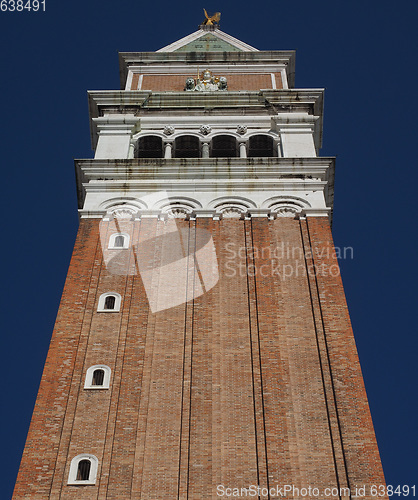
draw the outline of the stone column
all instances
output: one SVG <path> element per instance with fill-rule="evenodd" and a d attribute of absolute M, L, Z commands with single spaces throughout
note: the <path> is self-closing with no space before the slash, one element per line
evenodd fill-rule
<path fill-rule="evenodd" d="M 164 158 L 167 159 L 173 158 L 172 157 L 172 142 L 165 142 L 164 145 Z"/>
<path fill-rule="evenodd" d="M 239 142 L 240 159 L 241 158 L 247 158 L 246 143 L 245 141 L 241 141 L 243 142 Z"/>
<path fill-rule="evenodd" d="M 209 144 L 208 142 L 204 142 L 202 145 L 202 158 L 209 158 Z"/>
<path fill-rule="evenodd" d="M 130 159 L 134 158 L 134 156 L 135 144 L 131 141 L 129 145 L 128 158 Z"/>

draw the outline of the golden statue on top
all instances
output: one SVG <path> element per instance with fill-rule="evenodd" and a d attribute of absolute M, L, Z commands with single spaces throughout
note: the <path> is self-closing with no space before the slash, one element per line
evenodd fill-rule
<path fill-rule="evenodd" d="M 206 19 L 205 19 L 202 24 L 207 25 L 211 25 L 218 24 L 221 16 L 221 14 L 220 12 L 216 12 L 214 15 L 210 16 L 208 15 L 206 10 L 204 9 L 203 8 Z"/>

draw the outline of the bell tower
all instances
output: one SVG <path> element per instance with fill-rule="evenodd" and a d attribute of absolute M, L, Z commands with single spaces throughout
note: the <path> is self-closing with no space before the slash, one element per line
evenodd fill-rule
<path fill-rule="evenodd" d="M 334 186 L 334 158 L 318 157 L 322 139 L 323 89 L 294 89 L 295 59 L 294 51 L 261 51 L 219 30 L 219 13 L 209 16 L 197 31 L 155 52 L 120 53 L 121 90 L 88 92 L 94 159 L 76 160 L 80 225 L 13 497 L 38 500 L 149 499 L 275 498 L 375 498 L 370 487 L 385 484 L 331 233 Z"/>

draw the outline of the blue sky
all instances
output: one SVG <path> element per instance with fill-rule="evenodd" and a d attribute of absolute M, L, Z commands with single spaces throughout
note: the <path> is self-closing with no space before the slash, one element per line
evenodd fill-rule
<path fill-rule="evenodd" d="M 185 3 L 93 0 L 65 2 L 46 0 L 46 12 L 0 12 L 2 197 L 3 204 L 2 285 L 1 372 L 3 383 L 0 430 L 3 453 L 1 460 L 1 498 L 10 498 L 27 432 L 78 224 L 73 158 L 91 158 L 86 90 L 119 89 L 118 51 L 154 51 L 194 31 L 203 19 L 203 6 L 210 12 L 222 11 L 221 29 L 261 50 L 296 50 L 296 86 L 300 88 L 326 88 L 323 156 L 337 156 L 333 232 L 336 246 L 354 248 L 354 258 L 341 261 L 342 274 L 387 483 L 413 486 L 418 468 L 417 409 L 417 341 L 416 196 L 417 164 L 416 157 L 417 69 L 416 2 L 338 1 L 256 2 Z"/>

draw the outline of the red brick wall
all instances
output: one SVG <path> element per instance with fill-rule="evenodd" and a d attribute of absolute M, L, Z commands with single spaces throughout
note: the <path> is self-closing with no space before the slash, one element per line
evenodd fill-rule
<path fill-rule="evenodd" d="M 136 72 L 134 75 L 133 73 L 131 85 L 131 90 L 138 90 L 139 76 L 138 72 L 137 74 Z"/>
<path fill-rule="evenodd" d="M 112 275 L 103 263 L 97 220 L 82 219 L 13 498 L 80 500 L 105 499 L 216 498 L 217 484 L 233 487 L 292 485 L 299 487 L 340 487 L 384 483 L 383 475 L 342 287 L 327 219 L 321 218 L 300 221 L 284 218 L 271 221 L 254 218 L 245 222 L 239 219 L 178 221 L 188 236 L 183 244 L 193 249 L 200 230 L 210 231 L 216 248 L 220 281 L 202 296 L 195 293 L 208 264 L 203 262 L 196 276 L 190 258 L 173 274 L 157 265 L 172 253 L 171 244 L 163 238 L 168 225 L 153 219 L 120 222 L 120 230 L 130 232 L 133 244 L 148 240 L 154 288 L 164 293 L 159 281 L 186 282 L 183 304 L 155 313 L 150 312 L 141 276 Z M 95 486 L 67 486 L 70 460 L 80 453 L 92 453 L 99 459 L 99 474 Z M 110 390 L 83 390 L 86 369 L 95 364 L 107 364 L 112 370 Z M 121 313 L 97 313 L 97 302 L 99 295 L 110 290 L 122 294 Z M 135 269 L 134 253 L 125 251 L 129 269 Z"/>
<path fill-rule="evenodd" d="M 228 90 L 233 91 L 245 90 L 250 91 L 256 91 L 262 89 L 272 89 L 271 73 L 261 74 L 223 74 L 215 76 L 223 76 L 227 77 L 228 86 Z M 142 85 L 142 90 L 163 91 L 183 91 L 185 86 L 187 75 L 162 75 L 144 75 Z M 282 88 L 280 74 L 276 74 L 276 84 L 277 88 Z M 132 84 L 132 90 L 137 89 L 138 83 L 138 78 Z"/>
<path fill-rule="evenodd" d="M 283 87 L 282 77 L 281 73 L 275 73 L 276 87 L 278 89 L 282 89 Z"/>

